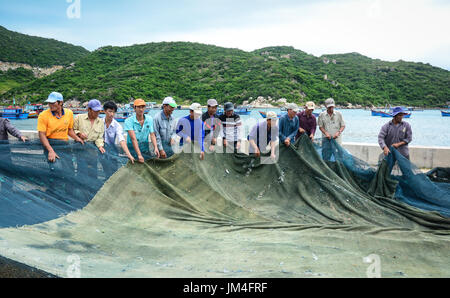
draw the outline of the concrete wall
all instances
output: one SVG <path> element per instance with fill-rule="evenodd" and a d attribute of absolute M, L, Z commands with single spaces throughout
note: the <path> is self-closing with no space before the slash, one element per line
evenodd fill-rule
<path fill-rule="evenodd" d="M 420 168 L 425 168 L 430 169 L 436 167 L 450 167 L 450 147 L 434 147 L 414 146 L 410 146 L 410 157 L 413 164 Z M 348 150 L 351 154 L 360 159 L 367 162 L 372 165 L 376 165 L 378 162 L 382 151 L 377 144 L 344 142 L 343 147 Z M 36 131 L 22 131 L 23 135 L 31 139 L 35 139 L 39 136 Z M 244 142 L 242 148 L 248 148 L 247 142 Z"/>
<path fill-rule="evenodd" d="M 435 147 L 413 146 L 409 146 L 410 156 L 411 162 L 420 168 L 426 168 L 430 169 L 436 167 L 450 167 L 450 147 Z M 356 157 L 367 162 L 372 165 L 376 165 L 382 153 L 382 151 L 378 144 L 358 143 L 343 143 L 343 147 Z"/>

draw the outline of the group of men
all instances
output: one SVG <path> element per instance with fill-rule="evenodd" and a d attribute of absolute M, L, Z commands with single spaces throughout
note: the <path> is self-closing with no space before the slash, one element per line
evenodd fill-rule
<path fill-rule="evenodd" d="M 59 157 L 48 140 L 66 140 L 70 137 L 79 143 L 92 142 L 101 154 L 105 154 L 105 144 L 112 145 L 119 144 L 130 161 L 143 163 L 146 156 L 161 158 L 167 158 L 173 155 L 177 137 L 180 137 L 179 146 L 197 143 L 202 161 L 205 156 L 205 151 L 213 152 L 221 136 L 223 146 L 229 152 L 237 152 L 241 149 L 242 122 L 238 114 L 234 113 L 234 106 L 232 102 L 225 103 L 223 114 L 217 115 L 218 102 L 214 99 L 207 100 L 207 110 L 204 114 L 199 103 L 191 104 L 188 115 L 179 119 L 176 124 L 172 114 L 177 105 L 173 97 L 165 97 L 162 109 L 154 118 L 145 113 L 146 105 L 145 100 L 139 99 L 134 100 L 134 114 L 125 120 L 124 129 L 114 118 L 118 108 L 114 102 L 108 101 L 103 105 L 96 99 L 88 101 L 87 113 L 74 116 L 71 110 L 63 107 L 63 95 L 57 92 L 52 92 L 46 101 L 50 107 L 39 115 L 37 128 L 40 140 L 45 150 L 49 162 L 54 162 Z M 278 142 L 288 147 L 304 133 L 313 141 L 317 125 L 325 140 L 322 144 L 322 155 L 324 159 L 330 158 L 323 152 L 328 152 L 327 147 L 333 143 L 325 141 L 334 139 L 338 144 L 343 144 L 341 135 L 346 126 L 341 113 L 335 109 L 335 102 L 331 97 L 325 101 L 326 110 L 321 113 L 317 120 L 313 113 L 315 106 L 314 102 L 307 102 L 301 113 L 296 104 L 291 103 L 286 106 L 287 113 L 279 118 L 275 112 L 269 110 L 265 119 L 252 127 L 247 138 L 249 142 L 249 151 L 258 157 L 263 153 L 270 153 L 271 158 L 275 158 L 275 147 Z M 400 107 L 396 107 L 393 112 L 393 119 L 383 126 L 378 137 L 378 142 L 385 155 L 389 154 L 391 145 L 403 155 L 409 159 L 408 145 L 412 139 L 411 126 L 402 119 L 407 112 Z M 6 119 L 0 118 L 0 139 L 8 139 L 8 133 L 24 141 L 28 140 Z M 98 118 L 102 109 L 106 115 L 104 119 Z M 125 142 L 124 131 L 128 134 Z"/>
<path fill-rule="evenodd" d="M 335 110 L 335 104 L 334 99 L 330 98 L 325 101 L 326 112 L 325 110 L 318 116 L 318 121 L 313 113 L 315 106 L 314 102 L 310 101 L 306 103 L 303 111 L 298 113 L 298 105 L 291 103 L 286 106 L 287 113 L 280 118 L 280 128 L 279 132 L 281 142 L 288 146 L 302 135 L 305 134 L 313 141 L 317 126 L 318 125 L 324 140 L 322 143 L 322 156 L 325 160 L 329 160 L 333 152 L 331 139 L 334 139 L 338 144 L 342 145 L 342 140 L 341 135 L 345 128 L 345 123 L 342 114 L 338 111 Z"/>

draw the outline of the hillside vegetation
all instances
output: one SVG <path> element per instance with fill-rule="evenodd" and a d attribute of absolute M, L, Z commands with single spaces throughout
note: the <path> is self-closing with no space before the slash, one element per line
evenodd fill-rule
<path fill-rule="evenodd" d="M 149 101 L 160 101 L 166 96 L 173 96 L 180 102 L 196 101 L 204 104 L 210 98 L 215 98 L 220 102 L 230 101 L 241 103 L 247 100 L 251 101 L 259 96 L 270 97 L 274 99 L 285 98 L 289 101 L 303 102 L 310 100 L 320 103 L 332 96 L 338 104 L 384 105 L 386 101 L 395 104 L 422 106 L 433 106 L 444 105 L 450 99 L 450 71 L 420 63 L 400 62 L 386 62 L 369 58 L 356 53 L 316 57 L 290 47 L 271 47 L 249 52 L 203 44 L 184 42 L 163 42 L 121 47 L 106 46 L 82 57 L 75 64 L 44 78 L 35 80 L 12 89 L 3 95 L 4 99 L 15 97 L 28 101 L 42 101 L 52 91 L 59 91 L 68 99 L 76 99 L 82 101 L 96 98 L 102 101 L 111 100 L 124 103 L 139 97 Z"/>
<path fill-rule="evenodd" d="M 50 67 L 56 65 L 67 65 L 78 60 L 89 53 L 89 51 L 80 46 L 76 46 L 52 39 L 31 36 L 11 31 L 1 26 L 0 27 L 0 61 L 7 62 L 25 63 L 31 66 L 46 67 Z"/>

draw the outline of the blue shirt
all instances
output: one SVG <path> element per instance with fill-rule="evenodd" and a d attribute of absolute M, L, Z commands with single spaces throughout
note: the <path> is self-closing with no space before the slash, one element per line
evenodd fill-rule
<path fill-rule="evenodd" d="M 292 119 L 289 118 L 288 114 L 285 114 L 280 118 L 279 123 L 279 130 L 280 142 L 284 142 L 286 138 L 290 138 L 290 141 L 293 142 L 299 128 L 299 118 L 296 116 Z"/>
<path fill-rule="evenodd" d="M 163 111 L 162 111 L 156 115 L 153 122 L 154 123 L 154 127 L 158 148 L 159 150 L 163 150 L 163 143 L 170 144 L 171 139 L 174 139 L 176 136 L 175 121 L 171 114 L 168 118 Z"/>
<path fill-rule="evenodd" d="M 204 126 L 203 122 L 200 118 L 192 120 L 189 115 L 179 119 L 177 126 L 176 133 L 181 137 L 180 144 L 182 147 L 184 140 L 188 137 L 190 137 L 191 141 L 196 141 L 201 147 L 202 152 L 204 152 Z"/>
<path fill-rule="evenodd" d="M 144 114 L 145 121 L 142 126 L 141 126 L 136 117 L 136 114 L 134 114 L 125 120 L 124 129 L 127 132 L 131 130 L 134 131 L 139 145 L 139 149 L 143 152 L 149 152 L 149 135 L 154 132 L 153 120 L 151 116 Z M 130 148 L 132 148 L 132 142 L 130 137 L 128 133 L 127 139 L 127 143 Z"/>

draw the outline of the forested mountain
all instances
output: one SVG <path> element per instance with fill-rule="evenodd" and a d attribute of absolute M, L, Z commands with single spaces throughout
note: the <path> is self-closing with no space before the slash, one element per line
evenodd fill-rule
<path fill-rule="evenodd" d="M 239 103 L 262 96 L 276 99 L 285 98 L 289 101 L 302 102 L 310 100 L 320 103 L 331 96 L 340 104 L 384 105 L 386 101 L 395 104 L 422 106 L 433 106 L 444 105 L 450 98 L 450 71 L 420 63 L 400 62 L 386 62 L 366 57 L 355 53 L 317 57 L 290 47 L 271 47 L 249 52 L 203 44 L 184 42 L 161 42 L 122 47 L 106 46 L 82 57 L 75 64 L 53 74 L 16 87 L 1 96 L 5 99 L 14 97 L 28 101 L 43 101 L 51 91 L 59 91 L 68 99 L 84 101 L 94 98 L 101 100 L 114 100 L 118 102 L 128 102 L 133 98 L 141 97 L 148 101 L 160 101 L 166 96 L 172 95 L 180 102 L 196 101 L 204 104 L 210 98 L 215 98 L 220 102 L 231 101 Z"/>
<path fill-rule="evenodd" d="M 38 67 L 50 67 L 56 65 L 67 65 L 90 53 L 89 51 L 80 46 L 76 46 L 52 39 L 31 36 L 11 31 L 1 26 L 0 27 L 0 61 L 22 63 Z"/>

